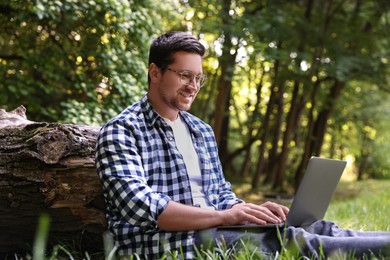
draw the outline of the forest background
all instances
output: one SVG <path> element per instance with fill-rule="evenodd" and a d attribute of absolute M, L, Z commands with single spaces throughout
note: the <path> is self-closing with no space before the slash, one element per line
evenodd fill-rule
<path fill-rule="evenodd" d="M 28 120 L 91 125 L 101 125 L 144 95 L 147 89 L 148 50 L 151 42 L 157 35 L 170 30 L 188 31 L 198 37 L 208 49 L 204 59 L 204 73 L 208 75 L 207 85 L 201 89 L 191 109 L 192 113 L 209 123 L 214 129 L 225 174 L 232 182 L 246 180 L 254 188 L 265 185 L 276 191 L 285 191 L 298 184 L 308 160 L 312 155 L 348 160 L 348 170 L 353 179 L 380 178 L 390 179 L 390 68 L 390 2 L 385 0 L 299 0 L 295 1 L 275 0 L 216 0 L 212 1 L 198 0 L 91 0 L 87 1 L 67 0 L 0 0 L 0 108 L 9 111 L 21 105 L 26 107 Z"/>

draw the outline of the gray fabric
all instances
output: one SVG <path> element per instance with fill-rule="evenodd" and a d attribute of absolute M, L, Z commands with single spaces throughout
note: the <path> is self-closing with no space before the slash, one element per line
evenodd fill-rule
<path fill-rule="evenodd" d="M 202 245 L 205 247 L 214 247 L 222 242 L 226 247 L 241 251 L 243 243 L 239 242 L 243 239 L 245 246 L 252 245 L 256 246 L 257 251 L 262 251 L 264 256 L 270 255 L 272 257 L 279 253 L 283 245 L 293 252 L 296 251 L 298 255 L 316 259 L 325 257 L 329 257 L 336 254 L 342 254 L 356 258 L 360 258 L 371 255 L 382 256 L 390 256 L 390 232 L 366 232 L 340 228 L 335 223 L 321 220 L 305 227 L 293 227 L 281 228 L 278 233 L 277 228 L 260 228 L 220 229 L 215 228 L 197 232 L 196 240 L 196 244 L 198 248 Z"/>

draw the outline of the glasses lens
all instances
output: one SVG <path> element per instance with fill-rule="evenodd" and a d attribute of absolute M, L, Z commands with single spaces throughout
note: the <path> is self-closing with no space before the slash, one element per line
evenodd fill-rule
<path fill-rule="evenodd" d="M 207 79 L 208 78 L 204 75 L 200 75 L 196 77 L 196 80 L 199 87 L 203 87 Z"/>
<path fill-rule="evenodd" d="M 180 73 L 181 77 L 181 79 L 182 83 L 186 85 L 191 84 L 192 84 L 194 76 L 191 72 L 187 71 L 184 71 Z"/>
<path fill-rule="evenodd" d="M 201 75 L 195 76 L 192 72 L 188 71 L 182 71 L 181 73 L 180 71 L 180 76 L 182 84 L 188 85 L 192 85 L 193 83 L 194 78 L 195 78 L 197 86 L 200 87 L 202 87 L 205 83 L 207 78 L 205 75 Z"/>

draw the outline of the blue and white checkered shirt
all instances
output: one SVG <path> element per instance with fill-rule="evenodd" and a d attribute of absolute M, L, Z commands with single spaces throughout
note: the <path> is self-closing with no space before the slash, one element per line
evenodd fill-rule
<path fill-rule="evenodd" d="M 193 206 L 190 184 L 183 158 L 176 146 L 172 129 L 154 110 L 145 95 L 141 101 L 129 107 L 116 117 L 104 125 L 97 140 L 96 155 L 96 167 L 102 182 L 103 192 L 107 205 L 107 219 L 110 230 L 114 233 L 119 255 L 131 255 L 135 253 L 142 257 L 151 258 L 160 258 L 163 254 L 172 253 L 176 251 L 186 259 L 194 258 L 194 231 L 184 232 L 167 232 L 159 229 L 157 219 L 167 206 L 170 200 Z M 237 203 L 241 202 L 232 191 L 230 183 L 225 180 L 220 163 L 214 134 L 210 126 L 194 116 L 186 112 L 179 112 L 189 129 L 195 149 L 199 157 L 203 182 L 203 189 L 209 204 L 217 210 L 227 209 Z"/>

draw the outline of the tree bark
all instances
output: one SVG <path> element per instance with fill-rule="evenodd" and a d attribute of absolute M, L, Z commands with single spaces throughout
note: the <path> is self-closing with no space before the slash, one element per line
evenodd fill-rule
<path fill-rule="evenodd" d="M 223 29 L 224 41 L 222 49 L 222 54 L 219 59 L 221 73 L 218 84 L 218 92 L 216 100 L 214 118 L 213 128 L 218 146 L 219 150 L 219 156 L 223 162 L 228 154 L 227 148 L 228 146 L 228 141 L 227 137 L 229 121 L 229 106 L 231 94 L 232 80 L 234 73 L 234 65 L 237 54 L 237 50 L 234 54 L 229 53 L 233 47 L 233 45 L 231 40 L 233 36 L 229 26 L 232 22 L 231 16 L 229 14 L 231 4 L 231 0 L 223 0 L 222 3 L 221 17 L 224 24 Z"/>
<path fill-rule="evenodd" d="M 252 190 L 254 190 L 258 188 L 259 183 L 261 175 L 262 175 L 265 164 L 265 159 L 266 143 L 267 143 L 270 132 L 270 119 L 276 100 L 277 93 L 279 89 L 277 86 L 271 86 L 271 93 L 266 112 L 263 122 L 261 130 L 262 132 L 260 140 L 262 140 L 261 141 L 258 147 L 259 151 L 258 160 L 256 164 L 256 170 L 252 178 L 251 182 L 251 186 Z"/>
<path fill-rule="evenodd" d="M 48 214 L 51 220 L 49 238 L 49 247 L 59 243 L 67 245 L 68 242 L 89 253 L 102 252 L 102 233 L 106 228 L 106 222 L 104 212 L 104 200 L 102 199 L 100 182 L 94 166 L 94 151 L 97 135 L 100 127 L 37 122 L 27 120 L 24 107 L 20 107 L 10 113 L 0 109 L 0 227 L 0 255 L 29 252 L 33 244 L 38 220 L 41 214 Z"/>
<path fill-rule="evenodd" d="M 320 82 L 318 80 L 317 82 L 313 84 L 313 88 L 311 92 L 310 99 L 311 106 L 308 112 L 308 121 L 306 135 L 304 145 L 303 154 L 301 158 L 300 162 L 295 174 L 294 188 L 297 189 L 300 183 L 309 160 L 312 155 L 311 152 L 311 143 L 313 138 L 314 124 L 315 122 L 314 117 L 315 109 L 317 105 L 317 94 L 319 90 L 320 86 Z"/>
<path fill-rule="evenodd" d="M 285 171 L 287 166 L 287 162 L 288 156 L 290 152 L 290 142 L 292 138 L 293 132 L 297 125 L 300 119 L 301 113 L 304 106 L 302 99 L 299 93 L 300 91 L 300 83 L 296 82 L 295 83 L 293 90 L 290 110 L 287 115 L 286 123 L 286 127 L 283 136 L 283 140 L 280 154 L 278 156 L 279 162 L 278 166 L 275 170 L 274 182 L 272 188 L 275 190 L 284 191 L 284 183 Z"/>

